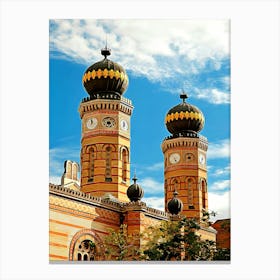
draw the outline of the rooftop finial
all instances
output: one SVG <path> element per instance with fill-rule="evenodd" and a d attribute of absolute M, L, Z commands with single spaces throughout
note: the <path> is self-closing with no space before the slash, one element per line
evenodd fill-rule
<path fill-rule="evenodd" d="M 137 180 L 138 180 L 136 176 L 136 170 L 135 170 L 133 179 L 134 183 L 135 185 Z"/>
<path fill-rule="evenodd" d="M 185 101 L 188 97 L 188 96 L 184 91 L 183 89 L 182 91 L 182 95 L 181 93 L 180 97 L 183 101 L 183 103 L 187 103 Z"/>
<path fill-rule="evenodd" d="M 178 193 L 179 194 L 176 189 L 174 189 L 173 196 L 176 197 L 177 197 Z"/>
<path fill-rule="evenodd" d="M 110 50 L 107 46 L 107 33 L 106 36 L 105 48 L 101 49 L 101 53 L 105 58 L 106 60 L 107 56 L 111 55 L 111 48 Z"/>

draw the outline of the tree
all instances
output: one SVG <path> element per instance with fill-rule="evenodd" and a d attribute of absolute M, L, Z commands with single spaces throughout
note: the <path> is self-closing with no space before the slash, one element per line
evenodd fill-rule
<path fill-rule="evenodd" d="M 179 261 L 188 260 L 186 261 L 198 260 L 202 261 L 219 260 L 230 260 L 230 250 L 216 249 L 216 245 L 214 241 L 208 240 L 202 240 L 198 233 L 198 231 L 201 227 L 197 220 L 184 217 L 177 221 L 161 221 L 158 225 L 150 226 L 140 235 L 134 235 L 128 234 L 127 225 L 123 224 L 120 227 L 117 231 L 111 230 L 104 243 L 105 247 L 105 253 L 108 260 L 148 260 L 146 261 L 157 260 L 168 261 L 170 260 Z M 207 226 L 209 222 L 209 216 L 213 214 L 205 213 L 202 220 Z"/>
<path fill-rule="evenodd" d="M 212 260 L 215 252 L 215 242 L 208 240 L 202 240 L 197 232 L 200 228 L 200 226 L 196 220 L 184 217 L 178 221 L 163 221 L 157 226 L 151 227 L 144 233 L 143 237 L 146 242 L 142 251 L 142 258 L 146 260 Z"/>
<path fill-rule="evenodd" d="M 124 224 L 123 223 L 117 231 L 113 230 L 110 230 L 109 234 L 105 239 L 104 241 L 105 245 L 105 253 L 107 257 L 108 260 L 134 260 L 139 259 L 139 252 L 137 244 L 137 237 L 136 237 L 132 235 L 128 234 L 127 227 L 128 226 Z M 139 241 L 139 236 L 138 239 Z"/>
<path fill-rule="evenodd" d="M 217 248 L 217 250 L 216 250 L 214 255 L 213 260 L 230 260 L 230 249 L 228 248 Z"/>

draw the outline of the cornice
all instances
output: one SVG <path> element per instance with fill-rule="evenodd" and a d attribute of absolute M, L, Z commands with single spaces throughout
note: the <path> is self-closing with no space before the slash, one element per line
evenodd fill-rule
<path fill-rule="evenodd" d="M 204 136 L 199 136 L 199 138 L 185 137 L 171 138 L 167 138 L 163 141 L 161 146 L 162 148 L 163 153 L 165 153 L 168 149 L 172 148 L 183 147 L 190 147 L 188 148 L 196 147 L 201 149 L 205 151 L 207 151 L 208 147 L 208 143 L 207 138 L 203 137 Z"/>
<path fill-rule="evenodd" d="M 141 201 L 124 203 L 122 202 L 117 202 L 102 198 L 103 197 L 95 197 L 89 194 L 79 191 L 74 190 L 58 185 L 53 184 L 49 184 L 49 190 L 50 194 L 56 196 L 89 205 L 89 206 L 98 207 L 120 213 L 123 213 L 131 211 L 140 211 L 146 214 L 145 215 L 153 218 L 161 220 L 169 220 L 169 214 L 163 211 L 149 207 L 145 204 L 147 203 Z"/>
<path fill-rule="evenodd" d="M 122 97 L 118 100 L 106 99 L 94 99 L 92 101 L 89 97 L 84 99 L 79 108 L 80 117 L 83 118 L 84 113 L 102 110 L 108 110 L 112 112 L 116 111 L 117 112 L 122 112 L 128 115 L 131 115 L 134 107 L 133 106 L 131 100 L 121 96 Z M 109 95 L 108 98 L 110 97 Z"/>

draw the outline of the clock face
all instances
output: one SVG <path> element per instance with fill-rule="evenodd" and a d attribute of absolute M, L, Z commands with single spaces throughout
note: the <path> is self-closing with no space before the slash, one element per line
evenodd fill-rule
<path fill-rule="evenodd" d="M 129 130 L 128 129 L 128 124 L 126 120 L 121 120 L 120 125 L 121 129 L 125 131 Z"/>
<path fill-rule="evenodd" d="M 88 129 L 94 129 L 97 125 L 98 122 L 96 118 L 92 117 L 94 118 L 90 118 L 86 121 L 86 125 Z"/>
<path fill-rule="evenodd" d="M 170 155 L 169 160 L 171 164 L 175 164 L 179 162 L 180 160 L 180 155 L 178 153 L 174 153 Z"/>
<path fill-rule="evenodd" d="M 202 164 L 206 163 L 205 162 L 205 156 L 202 154 L 200 154 L 199 157 L 199 162 Z"/>
<path fill-rule="evenodd" d="M 102 121 L 102 125 L 105 127 L 109 128 L 113 128 L 114 127 L 116 123 L 114 119 L 110 117 L 105 117 Z"/>

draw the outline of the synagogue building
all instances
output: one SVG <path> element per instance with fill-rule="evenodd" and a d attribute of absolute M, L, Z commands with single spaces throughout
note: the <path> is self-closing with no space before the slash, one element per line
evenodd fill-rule
<path fill-rule="evenodd" d="M 65 161 L 60 185 L 49 183 L 49 261 L 91 261 L 106 260 L 104 243 L 104 239 L 112 229 L 118 231 L 122 224 L 126 225 L 128 233 L 133 235 L 137 239 L 136 245 L 142 247 L 141 233 L 149 226 L 181 216 L 197 219 L 200 223 L 201 228 L 198 233 L 204 239 L 216 241 L 217 231 L 207 223 L 203 223 L 203 212 L 208 211 L 207 167 L 207 154 L 208 142 L 206 137 L 200 134 L 205 122 L 203 113 L 195 106 L 188 103 L 188 97 L 185 93 L 181 94 L 179 104 L 170 104 L 170 108 L 165 117 L 165 124 L 169 135 L 161 142 L 164 164 L 164 184 L 161 189 L 164 193 L 165 212 L 147 206 L 144 198 L 145 186 L 140 186 L 137 182 L 136 175 L 132 176 L 130 168 L 130 153 L 131 149 L 130 140 L 131 117 L 133 113 L 133 102 L 123 96 L 129 84 L 125 69 L 119 64 L 108 59 L 112 51 L 106 47 L 100 51 L 104 58 L 88 67 L 82 78 L 83 84 L 89 96 L 81 100 L 79 111 L 81 122 L 81 144 L 80 163 L 69 160 Z"/>

